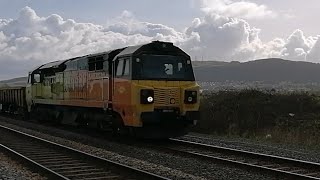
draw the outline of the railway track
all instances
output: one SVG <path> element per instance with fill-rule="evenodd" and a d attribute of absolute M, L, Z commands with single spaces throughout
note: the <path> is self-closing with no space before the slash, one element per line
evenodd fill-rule
<path fill-rule="evenodd" d="M 8 153 L 30 165 L 32 168 L 51 179 L 126 179 L 169 179 L 164 177 L 144 171 L 125 165 L 102 158 L 68 147 L 21 132 L 4 126 L 0 125 L 0 148 Z"/>
<path fill-rule="evenodd" d="M 200 158 L 206 160 L 220 161 L 224 164 L 232 165 L 237 167 L 241 166 L 245 168 L 252 169 L 259 171 L 264 171 L 270 174 L 274 174 L 278 176 L 285 177 L 292 179 L 320 179 L 320 164 L 316 163 L 303 161 L 287 158 L 269 155 L 250 152 L 216 146 L 172 138 L 167 144 L 167 141 L 164 145 L 160 145 L 162 150 L 172 152 L 175 154 L 179 154 L 183 156 L 193 157 L 198 159 Z M 131 179 L 165 179 L 165 177 L 152 177 L 142 178 L 138 176 L 134 176 L 137 178 L 132 178 L 133 173 L 131 173 Z M 154 149 L 159 147 L 157 146 L 150 145 L 150 142 L 146 143 L 142 143 L 141 145 L 146 147 L 150 146 L 153 150 Z M 1 124 L 0 126 L 0 147 L 3 142 L 1 138 L 7 136 L 1 133 L 2 129 Z M 197 136 L 190 136 L 193 138 L 197 138 Z M 122 179 L 120 177 L 116 179 Z"/>
<path fill-rule="evenodd" d="M 304 161 L 282 157 L 251 152 L 228 148 L 199 143 L 195 142 L 171 138 L 165 146 L 161 146 L 162 150 L 169 151 L 175 154 L 179 154 L 183 156 L 192 157 L 199 159 L 212 160 L 216 162 L 217 161 L 228 164 L 256 170 L 271 173 L 277 176 L 286 177 L 292 179 L 320 179 L 320 164 L 318 163 Z"/>

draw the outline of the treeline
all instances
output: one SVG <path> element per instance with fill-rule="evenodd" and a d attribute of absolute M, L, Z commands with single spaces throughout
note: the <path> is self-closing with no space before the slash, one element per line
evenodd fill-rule
<path fill-rule="evenodd" d="M 320 143 L 320 97 L 309 93 L 298 93 L 282 94 L 274 92 L 263 92 L 255 90 L 245 90 L 241 91 L 222 91 L 204 95 L 201 102 L 201 118 L 194 130 L 199 132 L 219 134 L 220 135 L 233 135 L 245 137 L 266 137 L 278 141 L 290 141 L 296 143 L 309 144 Z"/>

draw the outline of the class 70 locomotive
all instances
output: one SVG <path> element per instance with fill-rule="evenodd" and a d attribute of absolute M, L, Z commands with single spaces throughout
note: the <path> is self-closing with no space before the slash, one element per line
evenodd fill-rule
<path fill-rule="evenodd" d="M 199 118 L 199 86 L 195 80 L 190 56 L 180 49 L 169 42 L 154 41 L 147 44 L 116 49 L 110 51 L 53 62 L 42 65 L 29 73 L 27 86 L 22 90 L 26 93 L 20 96 L 25 98 L 24 103 L 15 104 L 13 99 L 10 106 L 10 101 L 5 101 L 5 94 L 9 95 L 10 89 L 0 88 L 0 102 L 3 111 L 7 107 L 21 107 L 22 104 L 26 115 L 38 120 L 48 120 L 71 125 L 97 127 L 101 129 L 110 129 L 115 133 L 128 133 L 149 138 L 163 138 L 179 136 L 187 133 L 189 127 L 197 122 Z"/>

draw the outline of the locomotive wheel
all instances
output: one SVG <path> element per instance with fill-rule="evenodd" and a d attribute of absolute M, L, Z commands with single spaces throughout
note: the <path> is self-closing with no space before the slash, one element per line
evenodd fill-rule
<path fill-rule="evenodd" d="M 111 129 L 112 127 L 112 132 L 113 136 L 119 136 L 125 134 L 127 134 L 126 129 L 123 123 L 123 121 L 120 115 L 116 114 L 113 117 L 112 122 Z"/>
<path fill-rule="evenodd" d="M 97 129 L 101 131 L 104 131 L 109 130 L 110 132 L 110 122 L 102 120 L 98 121 L 97 122 Z"/>
<path fill-rule="evenodd" d="M 129 127 L 129 135 L 132 137 L 137 137 L 136 130 L 134 127 Z"/>
<path fill-rule="evenodd" d="M 21 118 L 25 121 L 31 120 L 30 119 L 30 113 L 26 111 L 24 111 L 23 118 Z"/>
<path fill-rule="evenodd" d="M 63 118 L 63 112 L 61 111 L 56 111 L 54 118 L 54 123 L 58 125 L 59 123 L 60 125 Z"/>

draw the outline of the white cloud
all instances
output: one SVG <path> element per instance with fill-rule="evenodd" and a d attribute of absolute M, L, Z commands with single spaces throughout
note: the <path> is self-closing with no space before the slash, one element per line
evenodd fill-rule
<path fill-rule="evenodd" d="M 293 60 L 305 59 L 308 50 L 310 50 L 310 48 L 311 44 L 308 42 L 303 33 L 301 30 L 297 30 L 292 33 L 287 40 L 285 46 L 284 44 L 284 49 L 282 52 L 282 56 Z"/>
<path fill-rule="evenodd" d="M 194 54 L 198 54 L 206 58 L 210 58 L 218 60 L 229 60 L 233 58 L 236 49 L 245 45 L 259 41 L 258 35 L 260 30 L 255 28 L 251 28 L 249 24 L 245 21 L 240 19 L 232 18 L 225 17 L 214 14 L 208 14 L 206 17 L 201 19 L 197 18 L 194 20 L 192 26 L 186 30 L 186 35 L 192 35 L 192 33 L 198 33 L 200 41 L 196 44 L 199 48 L 193 51 Z M 195 45 L 194 42 L 190 43 L 186 42 L 189 48 Z"/>
<path fill-rule="evenodd" d="M 259 36 L 262 30 L 250 26 L 248 22 L 242 19 L 236 18 L 231 18 L 212 13 L 208 13 L 204 18 L 195 18 L 192 23 L 192 25 L 185 31 L 186 35 L 197 34 L 199 35 L 198 41 L 192 42 L 185 42 L 181 46 L 198 59 L 202 58 L 212 60 L 221 60 L 232 61 L 230 60 L 244 61 L 263 58 L 277 57 L 292 60 L 320 62 L 320 43 L 317 37 L 306 37 L 301 30 L 296 30 L 285 39 L 278 38 L 266 43 L 262 42 Z"/>
<path fill-rule="evenodd" d="M 127 35 L 141 34 L 141 35 L 149 37 L 158 37 L 156 36 L 163 37 L 164 39 L 168 39 L 172 41 L 177 41 L 183 39 L 183 33 L 176 31 L 175 29 L 162 24 L 155 24 L 146 22 L 142 22 L 136 19 L 132 13 L 126 10 L 121 14 L 121 15 L 110 23 L 109 24 L 105 29 L 105 31 L 119 32 L 120 33 Z"/>
<path fill-rule="evenodd" d="M 99 25 L 87 23 L 78 23 L 71 19 L 65 20 L 58 15 L 51 15 L 47 17 L 38 17 L 34 10 L 28 7 L 22 9 L 17 19 L 11 20 L 0 20 L 0 63 L 9 60 L 21 61 L 21 63 L 28 63 L 30 67 L 46 62 L 99 51 L 104 51 L 113 48 L 137 44 L 148 41 L 153 38 L 140 35 L 140 34 L 127 35 L 116 32 L 108 31 L 103 27 Z M 15 67 L 6 66 L 10 68 L 15 69 Z M 2 69 L 3 65 L 2 64 L 0 71 L 3 72 Z"/>
<path fill-rule="evenodd" d="M 258 5 L 258 4 L 246 1 L 242 1 L 222 0 L 200 0 L 201 8 L 204 12 L 217 14 L 229 17 L 234 17 L 248 19 L 273 18 L 277 16 L 277 14 L 271 10 L 269 10 L 267 6 L 263 5 Z"/>
<path fill-rule="evenodd" d="M 0 19 L 0 79 L 7 78 L 9 73 L 18 76 L 25 75 L 27 71 L 40 64 L 47 62 L 116 48 L 139 44 L 156 40 L 171 41 L 189 53 L 192 58 L 197 57 L 198 60 L 202 58 L 206 60 L 222 60 L 229 61 L 233 60 L 244 61 L 260 58 L 279 57 L 295 60 L 306 60 L 316 62 L 320 62 L 320 38 L 315 36 L 306 37 L 301 30 L 296 30 L 286 38 L 276 38 L 269 42 L 265 43 L 260 40 L 259 35 L 262 31 L 250 25 L 246 20 L 238 18 L 233 18 L 218 14 L 208 12 L 204 17 L 195 18 L 182 33 L 173 28 L 165 25 L 138 21 L 131 12 L 125 11 L 112 22 L 105 27 L 96 24 L 88 23 L 80 23 L 70 19 L 63 19 L 61 16 L 54 14 L 47 17 L 39 17 L 33 9 L 27 7 L 22 9 L 17 19 Z"/>
<path fill-rule="evenodd" d="M 318 36 L 313 46 L 310 50 L 307 56 L 307 59 L 310 61 L 316 62 L 320 63 L 320 36 Z"/>

